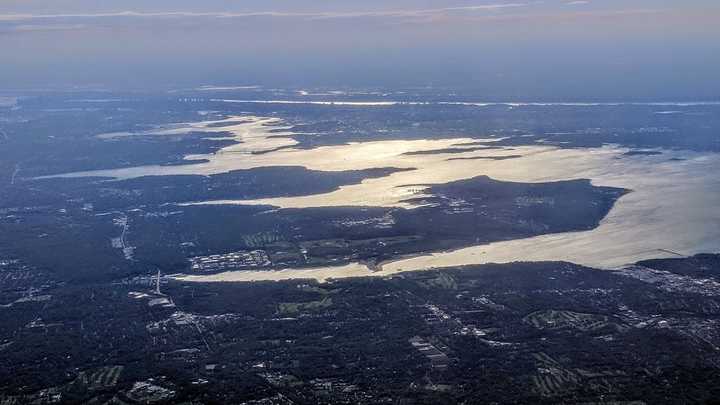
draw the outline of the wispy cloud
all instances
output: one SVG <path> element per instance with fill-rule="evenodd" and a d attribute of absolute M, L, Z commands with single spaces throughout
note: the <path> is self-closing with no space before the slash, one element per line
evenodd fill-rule
<path fill-rule="evenodd" d="M 467 6 L 412 9 L 391 9 L 351 11 L 254 11 L 240 12 L 218 11 L 169 11 L 153 12 L 133 10 L 91 13 L 63 13 L 45 14 L 23 13 L 0 13 L 0 34 L 6 34 L 45 31 L 106 29 L 153 26 L 151 28 L 194 25 L 214 27 L 209 21 L 232 23 L 236 20 L 280 19 L 286 21 L 341 21 L 345 19 L 372 20 L 386 25 L 405 24 L 468 24 L 521 21 L 536 21 L 543 22 L 599 20 L 647 15 L 660 15 L 677 16 L 671 9 L 641 8 L 635 9 L 612 7 L 595 8 L 573 7 L 591 4 L 591 0 L 559 0 L 552 2 L 537 0 L 528 0 L 524 2 L 480 4 Z"/>
<path fill-rule="evenodd" d="M 423 23 L 442 18 L 454 18 L 484 15 L 499 15 L 504 10 L 517 9 L 528 6 L 534 3 L 499 3 L 469 6 L 417 9 L 378 10 L 366 11 L 316 11 L 312 12 L 294 11 L 259 11 L 237 12 L 215 11 L 202 12 L 190 11 L 173 11 L 151 12 L 133 10 L 91 13 L 63 13 L 45 14 L 23 13 L 0 13 L 0 34 L 71 30 L 85 30 L 120 26 L 125 27 L 152 21 L 177 21 L 186 24 L 204 24 L 209 20 L 230 22 L 234 20 L 251 19 L 280 19 L 300 21 L 329 21 L 347 19 L 365 19 L 378 20 L 388 23 L 400 22 L 407 23 Z"/>
<path fill-rule="evenodd" d="M 178 11 L 156 12 L 127 11 L 99 13 L 51 14 L 0 14 L 0 21 L 9 21 L 14 22 L 36 20 L 98 19 L 115 18 L 237 18 L 266 17 L 320 19 L 345 18 L 392 17 L 400 18 L 432 15 L 437 14 L 490 11 L 515 8 L 527 6 L 527 3 L 504 3 L 500 4 L 489 4 L 472 6 L 418 9 L 367 11 L 355 11 L 299 12 L 269 11 L 237 12 L 198 12 Z"/>

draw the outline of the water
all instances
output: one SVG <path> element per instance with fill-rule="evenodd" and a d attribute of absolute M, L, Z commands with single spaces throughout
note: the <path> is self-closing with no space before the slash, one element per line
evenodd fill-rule
<path fill-rule="evenodd" d="M 247 122 L 220 128 L 207 127 L 211 122 L 190 124 L 166 129 L 173 134 L 200 131 L 213 132 L 228 131 L 242 143 L 225 148 L 215 154 L 187 156 L 187 159 L 209 159 L 207 163 L 172 166 L 152 166 L 70 173 L 63 177 L 96 176 L 127 178 L 149 175 L 200 174 L 206 175 L 256 167 L 297 165 L 316 170 L 332 171 L 392 167 L 413 169 L 343 187 L 333 192 L 306 196 L 249 200 L 199 201 L 181 202 L 187 204 L 269 204 L 284 208 L 297 208 L 339 206 L 377 206 L 414 208 L 403 200 L 423 194 L 424 185 L 444 183 L 484 175 L 503 181 L 540 182 L 587 178 L 596 185 L 627 188 L 633 191 L 621 198 L 597 228 L 589 231 L 555 234 L 489 244 L 401 259 L 384 263 L 380 272 L 372 272 L 361 263 L 312 269 L 288 269 L 280 271 L 237 271 L 218 274 L 180 277 L 189 281 L 241 281 L 310 278 L 320 279 L 365 276 L 383 276 L 405 271 L 494 262 L 564 260 L 600 268 L 616 268 L 642 259 L 699 253 L 720 251 L 720 155 L 682 151 L 664 151 L 659 155 L 623 156 L 627 149 L 611 146 L 599 148 L 560 149 L 547 146 L 532 146 L 478 150 L 464 144 L 478 139 L 460 138 L 432 140 L 377 141 L 304 149 L 291 148 L 297 143 L 282 133 L 268 132 L 280 123 L 276 120 L 256 117 L 230 117 L 225 122 L 243 120 Z M 517 154 L 521 157 L 505 160 L 447 160 L 458 157 L 499 157 Z M 446 148 L 468 148 L 464 153 L 406 154 L 410 152 L 442 150 Z"/>

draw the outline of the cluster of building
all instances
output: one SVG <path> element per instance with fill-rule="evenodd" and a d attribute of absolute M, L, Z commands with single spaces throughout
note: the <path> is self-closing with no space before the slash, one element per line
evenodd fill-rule
<path fill-rule="evenodd" d="M 410 344 L 430 361 L 431 367 L 434 369 L 443 370 L 447 369 L 450 363 L 450 358 L 443 352 L 430 342 L 418 336 L 416 336 L 408 340 Z"/>
<path fill-rule="evenodd" d="M 459 198 L 453 198 L 445 197 L 447 209 L 446 207 L 443 211 L 447 214 L 454 214 L 471 213 L 475 212 L 475 206 L 463 199 Z"/>
<path fill-rule="evenodd" d="M 667 271 L 659 270 L 637 265 L 630 266 L 618 271 L 619 274 L 640 280 L 647 283 L 653 284 L 666 291 L 677 292 L 694 293 L 707 296 L 715 296 L 720 295 L 720 282 L 713 279 L 692 277 L 678 274 Z"/>
<path fill-rule="evenodd" d="M 266 251 L 262 250 L 253 250 L 251 251 L 239 251 L 223 254 L 217 254 L 206 256 L 199 256 L 190 258 L 191 268 L 194 271 L 204 272 L 233 270 L 269 266 L 271 262 Z"/>

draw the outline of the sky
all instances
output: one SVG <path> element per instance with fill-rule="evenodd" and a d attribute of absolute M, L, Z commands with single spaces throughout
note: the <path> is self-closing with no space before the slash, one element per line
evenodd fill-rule
<path fill-rule="evenodd" d="M 720 99 L 720 3 L 716 0 L 386 0 L 152 0 L 0 0 L 0 89 L 95 86 L 117 89 L 162 89 L 212 85 L 314 86 L 335 87 L 449 87 L 470 90 L 494 99 Z"/>

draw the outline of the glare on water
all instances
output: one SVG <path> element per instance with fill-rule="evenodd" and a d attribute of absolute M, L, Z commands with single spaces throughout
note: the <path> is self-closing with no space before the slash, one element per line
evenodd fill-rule
<path fill-rule="evenodd" d="M 631 193 L 621 198 L 598 228 L 589 231 L 554 234 L 490 244 L 402 259 L 384 263 L 381 271 L 372 273 L 365 265 L 359 263 L 316 269 L 290 269 L 279 271 L 240 271 L 182 278 L 191 281 L 240 281 L 309 278 L 322 279 L 373 275 L 382 276 L 404 271 L 492 262 L 563 260 L 601 268 L 617 267 L 643 259 L 670 255 L 720 251 L 720 159 L 719 155 L 680 151 L 664 151 L 659 155 L 623 156 L 627 149 L 616 147 L 561 149 L 549 146 L 529 146 L 478 150 L 464 143 L 479 141 L 471 138 L 376 141 L 304 149 L 296 148 L 290 132 L 270 132 L 280 124 L 276 119 L 252 117 L 230 117 L 225 121 L 229 126 L 216 127 L 224 121 L 198 123 L 147 132 L 154 134 L 178 134 L 200 131 L 211 133 L 227 132 L 240 142 L 213 154 L 188 156 L 187 160 L 206 159 L 204 163 L 170 166 L 151 166 L 69 173 L 64 177 L 99 176 L 126 178 L 150 175 L 200 174 L 207 175 L 242 169 L 273 166 L 303 166 L 309 169 L 328 171 L 356 170 L 386 167 L 412 169 L 342 187 L 333 192 L 306 196 L 243 200 L 186 202 L 193 204 L 268 204 L 284 208 L 342 206 L 389 206 L 414 208 L 404 200 L 423 193 L 427 185 L 444 183 L 485 175 L 502 181 L 540 182 L 587 178 L 597 185 L 632 189 Z M 468 150 L 460 153 L 442 153 L 447 148 Z M 452 159 L 458 156 L 483 159 Z M 518 156 L 510 159 L 491 158 Z M 433 151 L 438 153 L 411 153 Z"/>

